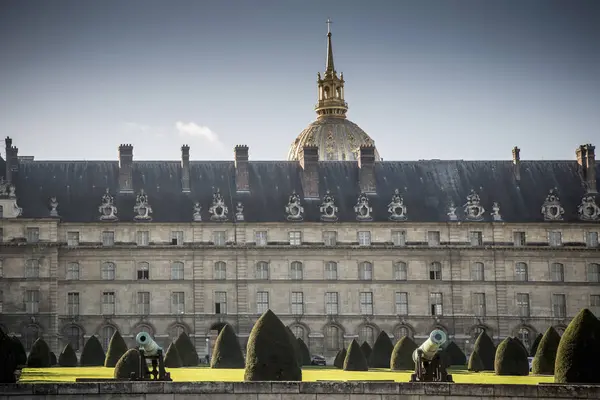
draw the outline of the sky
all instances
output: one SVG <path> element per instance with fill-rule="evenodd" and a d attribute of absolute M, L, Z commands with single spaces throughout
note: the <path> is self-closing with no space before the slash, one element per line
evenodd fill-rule
<path fill-rule="evenodd" d="M 119 143 L 133 144 L 135 160 L 179 160 L 181 144 L 189 144 L 191 160 L 232 160 L 234 145 L 248 144 L 251 160 L 285 160 L 292 141 L 315 118 L 316 75 L 325 69 L 327 18 L 334 20 L 331 26 L 336 70 L 344 73 L 348 116 L 373 138 L 383 160 L 454 159 L 510 159 L 512 146 L 520 146 L 522 159 L 575 159 L 575 147 L 590 142 L 600 146 L 600 1 L 590 0 L 444 0 L 211 0 L 195 1 L 113 0 L 91 1 L 3 0 L 0 4 L 0 135 L 11 136 L 21 155 L 46 160 L 117 160 Z"/>

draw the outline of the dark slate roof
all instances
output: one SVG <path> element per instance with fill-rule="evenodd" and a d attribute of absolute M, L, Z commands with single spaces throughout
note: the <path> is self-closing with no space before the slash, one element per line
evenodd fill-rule
<path fill-rule="evenodd" d="M 15 178 L 19 206 L 23 208 L 23 218 L 49 217 L 49 197 L 56 196 L 59 204 L 58 210 L 63 221 L 84 222 L 98 221 L 98 208 L 106 188 L 114 195 L 120 221 L 133 221 L 135 196 L 143 188 L 148 195 L 154 222 L 192 222 L 193 204 L 198 200 L 201 204 L 203 221 L 209 221 L 209 208 L 212 202 L 213 191 L 218 187 L 229 208 L 229 222 L 235 213 L 235 204 L 239 201 L 243 202 L 246 220 L 250 222 L 265 222 L 286 221 L 285 207 L 293 190 L 303 198 L 301 179 L 302 170 L 297 162 L 285 161 L 249 162 L 250 193 L 236 193 L 234 161 L 190 162 L 190 179 L 191 193 L 182 193 L 180 161 L 141 161 L 133 163 L 133 184 L 135 194 L 118 194 L 118 161 L 28 161 L 21 162 Z M 447 207 L 451 200 L 458 207 L 457 214 L 460 220 L 464 220 L 463 205 L 472 188 L 478 193 L 486 210 L 486 222 L 491 220 L 490 214 L 493 202 L 498 202 L 503 220 L 509 222 L 528 222 L 543 221 L 541 208 L 550 189 L 556 188 L 565 211 L 564 221 L 577 221 L 577 208 L 585 191 L 577 163 L 573 161 L 521 161 L 521 180 L 515 181 L 512 161 L 388 161 L 375 163 L 377 194 L 369 197 L 375 221 L 388 221 L 387 207 L 396 188 L 400 190 L 407 208 L 408 221 L 434 222 L 448 220 Z M 354 207 L 359 195 L 359 170 L 356 162 L 319 162 L 319 189 L 322 197 L 328 189 L 335 198 L 340 221 L 355 221 Z M 301 200 L 305 210 L 304 221 L 319 221 L 320 200 Z M 600 162 L 595 175 L 600 179 Z"/>

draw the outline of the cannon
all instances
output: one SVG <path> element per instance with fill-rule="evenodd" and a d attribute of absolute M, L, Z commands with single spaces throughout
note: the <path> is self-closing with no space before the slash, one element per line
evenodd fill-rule
<path fill-rule="evenodd" d="M 431 332 L 428 339 L 413 352 L 413 360 L 415 363 L 415 373 L 411 374 L 411 378 L 410 382 L 453 382 L 452 376 L 447 373 L 446 367 L 441 352 L 444 346 L 447 342 L 446 334 L 442 331 L 436 329 Z"/>
<path fill-rule="evenodd" d="M 137 334 L 135 341 L 138 345 L 138 350 L 140 354 L 140 380 L 148 381 L 152 380 L 159 381 L 172 381 L 169 373 L 165 371 L 163 354 L 163 350 L 153 339 L 149 333 L 145 332 L 141 332 Z M 147 360 L 151 360 L 152 370 L 148 368 Z"/>

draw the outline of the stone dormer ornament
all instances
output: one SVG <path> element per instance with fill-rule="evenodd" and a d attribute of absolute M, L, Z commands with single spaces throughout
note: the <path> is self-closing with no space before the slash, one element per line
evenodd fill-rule
<path fill-rule="evenodd" d="M 490 213 L 494 222 L 498 222 L 502 221 L 502 218 L 500 212 L 500 208 L 498 202 L 494 202 L 492 208 L 492 212 Z"/>
<path fill-rule="evenodd" d="M 356 217 L 357 221 L 372 221 L 373 219 L 372 214 L 371 216 L 372 211 L 372 207 L 369 206 L 369 201 L 367 195 L 363 193 L 361 193 L 358 198 L 357 203 L 354 208 L 355 214 L 356 212 Z"/>
<path fill-rule="evenodd" d="M 457 209 L 452 200 L 449 205 L 447 214 L 450 221 L 458 221 L 458 216 L 457 218 L 456 211 Z"/>
<path fill-rule="evenodd" d="M 287 220 L 292 221 L 302 221 L 303 219 L 304 208 L 302 207 L 300 202 L 300 198 L 294 190 L 292 194 L 289 198 L 288 204 L 286 205 L 285 210 L 287 214 Z"/>
<path fill-rule="evenodd" d="M 152 221 L 152 217 L 150 215 L 153 211 L 148 201 L 148 197 L 142 188 L 136 198 L 136 203 L 134 207 L 134 212 L 138 214 L 134 216 L 134 220 L 139 221 Z"/>
<path fill-rule="evenodd" d="M 321 213 L 320 219 L 323 221 L 333 222 L 338 220 L 337 212 L 339 207 L 336 207 L 334 201 L 334 197 L 331 195 L 329 190 L 327 190 L 322 203 L 319 209 Z"/>
<path fill-rule="evenodd" d="M 395 189 L 394 194 L 391 202 L 388 206 L 388 213 L 390 213 L 389 219 L 392 221 L 405 221 L 407 218 L 407 207 L 404 205 L 403 198 L 399 193 L 399 189 Z"/>
<path fill-rule="evenodd" d="M 581 204 L 578 206 L 578 210 L 579 218 L 584 221 L 600 221 L 600 208 L 597 204 L 594 196 L 590 194 L 583 196 Z"/>
<path fill-rule="evenodd" d="M 467 203 L 463 206 L 464 208 L 465 216 L 468 221 L 481 221 L 484 219 L 484 215 L 485 209 L 481 206 L 480 201 L 480 196 L 472 189 L 470 193 L 467 197 Z"/>
<path fill-rule="evenodd" d="M 0 213 L 0 218 L 15 218 L 19 217 L 22 213 L 22 208 L 18 207 L 16 196 L 16 190 L 14 185 L 4 180 L 4 178 L 0 176 L 0 205 L 2 213 Z"/>
<path fill-rule="evenodd" d="M 243 204 L 240 202 L 238 202 L 236 206 L 236 213 L 235 215 L 236 221 L 241 222 L 245 221 L 244 212 L 243 214 L 244 209 Z"/>
<path fill-rule="evenodd" d="M 210 219 L 213 221 L 223 221 L 227 220 L 228 208 L 225 203 L 223 198 L 218 187 L 213 195 L 213 201 L 211 207 L 209 208 L 209 212 L 211 215 Z"/>
<path fill-rule="evenodd" d="M 0 177 L 0 198 L 15 199 L 16 197 L 16 190 L 14 185 L 4 180 L 4 177 Z"/>
<path fill-rule="evenodd" d="M 543 216 L 545 221 L 559 221 L 563 220 L 564 208 L 560 205 L 560 200 L 556 192 L 556 189 L 551 189 L 545 200 L 541 209 Z"/>
<path fill-rule="evenodd" d="M 117 221 L 117 208 L 114 204 L 114 199 L 109 192 L 109 189 L 107 188 L 105 193 L 102 197 L 102 202 L 98 209 L 99 213 L 101 214 L 99 218 L 102 221 Z"/>
<path fill-rule="evenodd" d="M 197 222 L 201 222 L 202 220 L 201 212 L 202 208 L 199 202 L 197 202 L 194 204 L 193 211 L 193 221 Z"/>
<path fill-rule="evenodd" d="M 56 197 L 51 197 L 50 200 L 49 204 L 51 209 L 50 212 L 50 216 L 53 217 L 59 217 L 59 215 L 57 209 L 57 208 L 59 204 Z"/>

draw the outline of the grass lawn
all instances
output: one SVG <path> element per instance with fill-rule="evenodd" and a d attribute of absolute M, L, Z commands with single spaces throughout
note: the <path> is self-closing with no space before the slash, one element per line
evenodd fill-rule
<path fill-rule="evenodd" d="M 387 380 L 393 380 L 399 382 L 409 382 L 411 371 L 394 372 L 384 369 L 374 369 L 367 372 L 353 372 L 324 367 L 303 367 L 303 381 L 315 381 L 319 380 L 342 381 L 362 380 L 366 381 Z M 41 369 L 27 368 L 23 369 L 20 382 L 74 382 L 76 378 L 113 378 L 113 368 L 95 367 L 86 367 L 68 368 L 54 367 Z M 521 384 L 527 384 L 550 383 L 554 381 L 553 376 L 542 376 L 534 375 L 522 377 L 512 376 L 497 376 L 493 373 L 471 373 L 465 370 L 451 369 L 455 383 Z M 177 368 L 169 370 L 174 381 L 243 381 L 244 369 L 213 369 L 205 367 L 197 368 Z"/>

